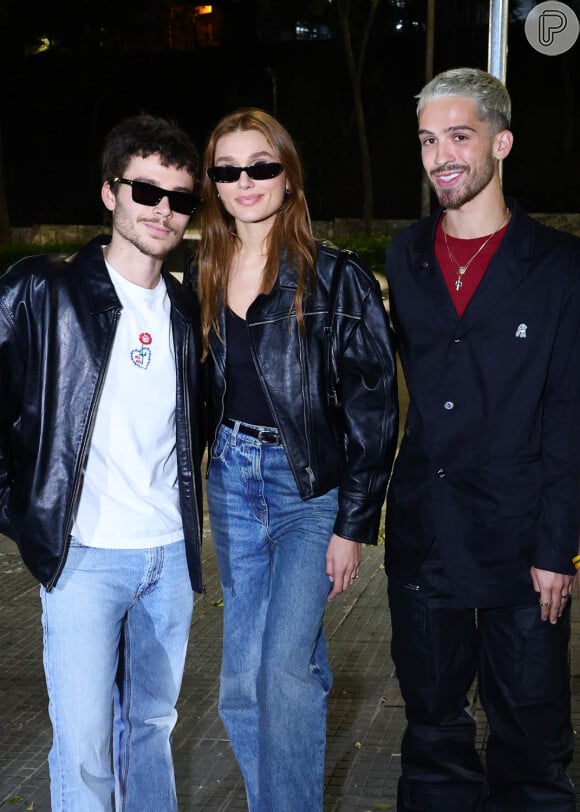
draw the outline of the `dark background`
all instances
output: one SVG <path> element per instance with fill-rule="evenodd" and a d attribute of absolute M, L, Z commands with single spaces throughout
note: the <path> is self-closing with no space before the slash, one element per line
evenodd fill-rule
<path fill-rule="evenodd" d="M 12 225 L 101 222 L 99 155 L 104 135 L 119 119 L 143 110 L 177 119 L 192 135 L 201 150 L 210 130 L 221 116 L 242 105 L 256 105 L 275 113 L 295 138 L 304 161 L 312 218 L 357 217 L 362 214 L 362 190 L 357 132 L 352 122 L 352 95 L 335 2 L 226 0 L 212 5 L 212 14 L 199 14 L 199 4 L 161 0 L 114 0 L 56 0 L 52 3 L 3 1 L 0 11 L 1 76 L 0 125 L 7 202 Z M 504 188 L 532 212 L 580 212 L 580 40 L 566 55 L 555 57 L 540 55 L 526 42 L 524 16 L 535 3 L 513 1 L 510 8 L 507 84 L 513 100 L 515 146 L 504 168 Z M 414 97 L 424 83 L 426 0 L 380 0 L 372 30 L 363 77 L 363 96 L 373 169 L 374 217 L 411 218 L 419 216 L 421 175 Z M 489 3 L 474 0 L 436 0 L 435 71 L 463 65 L 487 68 Z M 371 0 L 351 0 L 349 20 L 354 49 L 357 54 Z M 568 2 L 580 16 L 577 0 Z"/>

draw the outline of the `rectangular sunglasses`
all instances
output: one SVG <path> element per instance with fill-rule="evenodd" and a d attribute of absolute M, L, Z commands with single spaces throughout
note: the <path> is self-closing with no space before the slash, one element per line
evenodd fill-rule
<path fill-rule="evenodd" d="M 209 178 L 216 183 L 231 183 L 237 181 L 240 177 L 242 172 L 246 172 L 249 178 L 253 180 L 267 180 L 276 177 L 282 173 L 283 169 L 283 164 L 276 162 L 263 162 L 244 167 L 229 165 L 219 165 L 208 168 L 207 173 Z"/>
<path fill-rule="evenodd" d="M 185 215 L 192 215 L 200 205 L 200 198 L 191 192 L 175 191 L 166 190 L 162 188 L 146 182 L 116 177 L 110 183 L 119 183 L 131 186 L 132 194 L 132 200 L 140 205 L 153 206 L 158 205 L 163 198 L 167 196 L 171 210 L 177 213 Z"/>

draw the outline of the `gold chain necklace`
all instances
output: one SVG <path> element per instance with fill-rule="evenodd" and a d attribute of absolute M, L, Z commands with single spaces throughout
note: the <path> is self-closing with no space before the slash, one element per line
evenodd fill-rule
<path fill-rule="evenodd" d="M 508 218 L 510 213 L 507 207 L 501 221 L 494 231 L 490 234 L 478 248 L 468 261 L 461 265 L 452 253 L 448 243 L 447 234 L 443 228 L 444 239 L 448 254 L 451 262 L 457 265 L 457 277 L 454 286 L 456 291 L 459 291 L 463 285 L 462 278 L 467 271 L 471 264 L 480 253 L 495 235 L 503 226 Z"/>

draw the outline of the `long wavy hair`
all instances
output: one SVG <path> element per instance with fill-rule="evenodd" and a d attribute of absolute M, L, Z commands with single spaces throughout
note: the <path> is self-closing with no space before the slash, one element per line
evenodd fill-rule
<path fill-rule="evenodd" d="M 203 340 L 203 358 L 207 357 L 209 336 L 213 329 L 219 336 L 218 315 L 226 299 L 230 271 L 239 242 L 234 219 L 224 208 L 215 185 L 207 176 L 207 169 L 214 165 L 216 146 L 220 138 L 235 131 L 255 130 L 263 134 L 284 168 L 289 190 L 275 218 L 267 239 L 267 257 L 263 273 L 260 292 L 269 293 L 277 278 L 283 251 L 297 275 L 297 287 L 294 299 L 294 307 L 300 328 L 304 328 L 303 300 L 306 292 L 315 284 L 317 251 L 305 197 L 301 165 L 297 150 L 289 134 L 277 120 L 264 111 L 254 108 L 243 108 L 224 117 L 216 126 L 211 134 L 205 151 L 202 188 L 201 229 L 202 234 L 198 254 L 198 292 L 201 304 L 201 321 Z"/>

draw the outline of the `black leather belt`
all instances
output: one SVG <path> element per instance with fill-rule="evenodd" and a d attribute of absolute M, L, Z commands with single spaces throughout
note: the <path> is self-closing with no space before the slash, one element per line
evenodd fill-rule
<path fill-rule="evenodd" d="M 271 444 L 280 445 L 282 441 L 279 433 L 277 429 L 258 429 L 240 422 L 239 427 L 240 433 L 254 438 L 261 442 Z M 237 421 L 228 418 L 224 418 L 221 423 L 230 428 L 235 428 Z"/>

